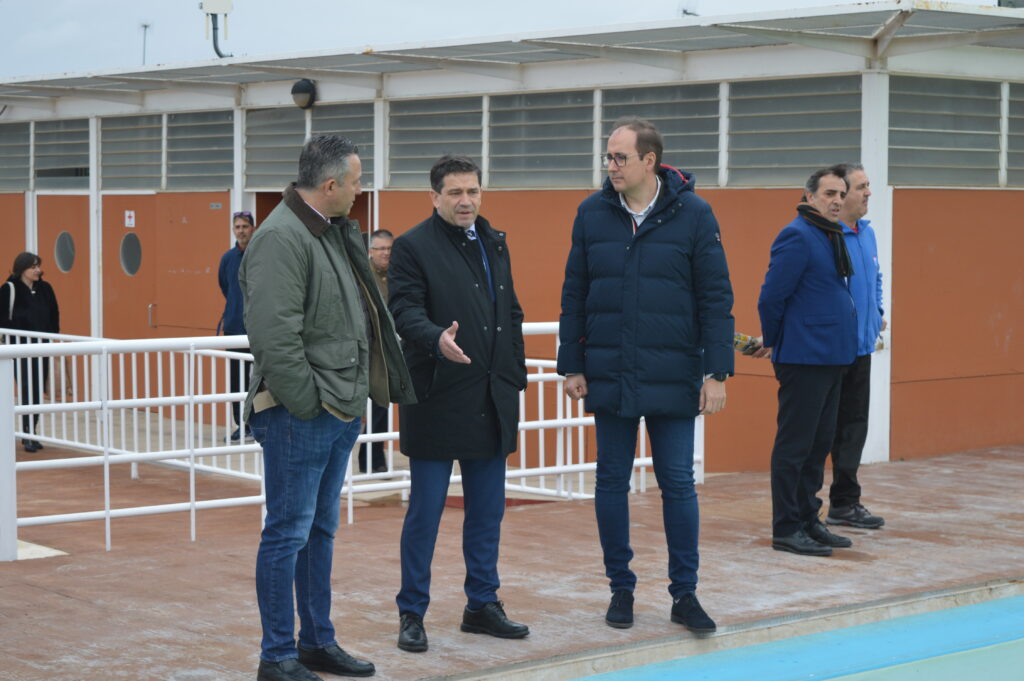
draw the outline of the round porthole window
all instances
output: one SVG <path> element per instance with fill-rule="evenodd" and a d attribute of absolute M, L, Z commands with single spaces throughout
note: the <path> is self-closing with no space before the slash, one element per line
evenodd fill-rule
<path fill-rule="evenodd" d="M 72 269 L 75 259 L 75 244 L 73 238 L 68 231 L 63 231 L 57 238 L 54 249 L 54 260 L 61 272 L 68 272 Z"/>
<path fill-rule="evenodd" d="M 123 237 L 120 247 L 120 259 L 121 265 L 125 273 L 129 275 L 135 275 L 140 268 L 142 255 L 140 241 L 135 233 L 129 232 Z"/>

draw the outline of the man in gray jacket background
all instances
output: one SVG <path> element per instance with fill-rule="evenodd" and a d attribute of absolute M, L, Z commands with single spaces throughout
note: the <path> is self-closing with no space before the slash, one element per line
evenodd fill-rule
<path fill-rule="evenodd" d="M 317 681 L 317 669 L 344 676 L 371 676 L 375 665 L 352 657 L 338 646 L 330 617 L 333 538 L 339 522 L 340 494 L 350 453 L 359 433 L 368 395 L 379 405 L 415 399 L 390 315 L 372 277 L 356 223 L 346 218 L 360 190 L 361 165 L 355 144 L 329 134 L 309 139 L 300 155 L 298 181 L 284 190 L 283 200 L 266 219 L 246 251 L 239 274 L 245 305 L 245 322 L 254 359 L 252 382 L 245 406 L 245 419 L 263 448 L 266 514 L 256 565 L 256 588 L 263 632 L 258 681 Z M 293 585 L 300 622 L 297 647 L 294 636 Z"/>

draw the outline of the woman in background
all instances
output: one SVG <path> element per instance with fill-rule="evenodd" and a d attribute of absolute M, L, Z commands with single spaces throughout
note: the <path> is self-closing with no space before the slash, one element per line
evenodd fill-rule
<path fill-rule="evenodd" d="M 0 327 L 26 331 L 59 333 L 59 311 L 56 297 L 50 284 L 42 280 L 41 258 L 32 252 L 23 252 L 15 258 L 11 275 L 0 289 Z M 24 358 L 19 361 L 20 404 L 39 404 L 46 387 L 49 370 L 49 358 L 32 359 Z M 26 414 L 22 418 L 22 430 L 27 434 L 32 434 L 39 418 L 38 414 L 30 416 Z M 36 452 L 44 447 L 36 439 L 22 439 L 25 452 Z M 14 338 L 13 342 L 38 342 L 38 339 Z"/>

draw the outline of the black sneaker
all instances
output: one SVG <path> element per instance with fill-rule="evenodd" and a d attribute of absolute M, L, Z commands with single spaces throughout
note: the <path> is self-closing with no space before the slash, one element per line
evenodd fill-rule
<path fill-rule="evenodd" d="M 701 606 L 695 594 L 691 592 L 674 599 L 671 611 L 671 621 L 682 624 L 688 629 L 696 634 L 709 634 L 715 632 L 717 628 L 715 623 L 707 614 Z"/>
<path fill-rule="evenodd" d="M 885 522 L 882 517 L 872 515 L 860 502 L 847 506 L 831 506 L 825 521 L 830 525 L 843 525 L 865 529 L 877 529 L 883 526 Z"/>
<path fill-rule="evenodd" d="M 849 538 L 831 533 L 819 519 L 815 518 L 806 528 L 806 532 L 809 537 L 815 541 L 826 546 L 837 548 L 846 548 L 851 547 L 853 542 Z"/>
<path fill-rule="evenodd" d="M 617 590 L 613 592 L 606 616 L 606 624 L 614 628 L 626 629 L 632 627 L 634 622 L 633 612 L 634 598 L 632 592 L 625 590 Z"/>

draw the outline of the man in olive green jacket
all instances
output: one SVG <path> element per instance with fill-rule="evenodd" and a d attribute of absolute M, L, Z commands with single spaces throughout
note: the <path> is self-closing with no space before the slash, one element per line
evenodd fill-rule
<path fill-rule="evenodd" d="M 316 669 L 347 676 L 372 676 L 375 665 L 352 657 L 338 646 L 330 616 L 333 539 L 339 521 L 340 494 L 350 452 L 359 434 L 367 396 L 382 405 L 416 400 L 388 310 L 372 277 L 356 223 L 346 218 L 360 188 L 361 164 L 354 144 L 335 136 L 318 136 L 307 141 L 300 156 L 298 182 L 285 189 L 282 201 L 266 219 L 247 249 L 239 273 L 245 308 L 245 323 L 254 359 L 251 387 L 245 403 L 245 419 L 263 448 L 266 515 L 257 558 L 256 583 L 263 633 L 258 681 L 314 681 Z M 294 636 L 293 585 L 300 622 L 297 647 Z"/>

